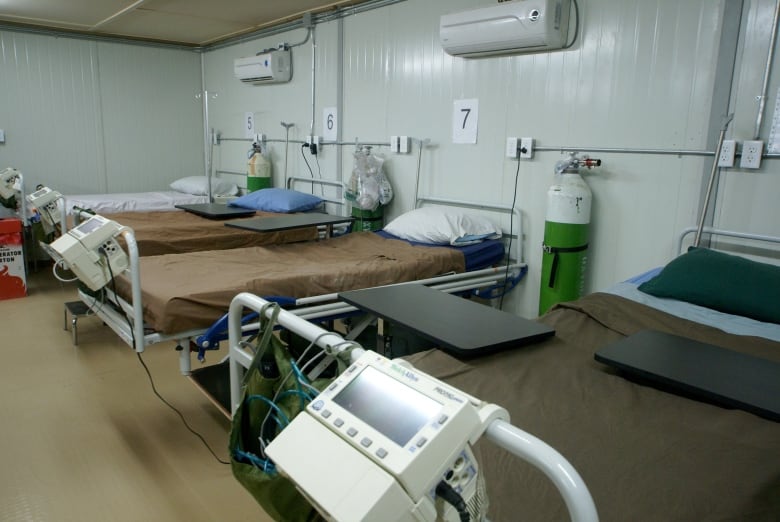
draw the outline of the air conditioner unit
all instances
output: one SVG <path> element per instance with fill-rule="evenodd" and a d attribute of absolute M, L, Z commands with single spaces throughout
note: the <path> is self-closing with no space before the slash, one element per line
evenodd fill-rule
<path fill-rule="evenodd" d="M 257 84 L 286 82 L 290 81 L 292 73 L 291 58 L 291 51 L 288 49 L 280 49 L 259 54 L 255 56 L 240 58 L 234 60 L 234 72 L 236 77 L 244 83 Z"/>
<path fill-rule="evenodd" d="M 440 39 L 443 49 L 449 54 L 457 56 L 481 56 L 495 54 L 506 54 L 558 49 L 567 44 L 570 0 L 514 0 L 493 6 L 444 15 L 440 18 Z"/>

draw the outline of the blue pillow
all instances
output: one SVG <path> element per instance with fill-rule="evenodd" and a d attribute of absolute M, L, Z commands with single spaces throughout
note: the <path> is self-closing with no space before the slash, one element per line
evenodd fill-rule
<path fill-rule="evenodd" d="M 268 188 L 251 192 L 229 202 L 230 206 L 246 208 L 256 210 L 271 212 L 287 213 L 294 212 L 301 212 L 313 209 L 322 203 L 322 199 L 316 196 L 292 190 L 277 188 Z"/>

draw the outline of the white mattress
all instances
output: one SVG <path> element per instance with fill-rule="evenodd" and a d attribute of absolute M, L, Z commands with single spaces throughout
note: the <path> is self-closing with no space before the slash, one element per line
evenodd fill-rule
<path fill-rule="evenodd" d="M 120 193 L 106 194 L 74 195 L 65 196 L 67 213 L 71 213 L 74 206 L 92 210 L 99 214 L 135 211 L 151 211 L 174 210 L 174 205 L 198 203 L 208 203 L 208 196 L 194 195 L 173 191 L 161 191 L 159 192 Z"/>

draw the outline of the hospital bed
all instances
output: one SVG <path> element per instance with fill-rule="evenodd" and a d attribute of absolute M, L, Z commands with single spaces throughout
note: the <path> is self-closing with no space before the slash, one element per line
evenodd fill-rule
<path fill-rule="evenodd" d="M 140 258 L 132 231 L 126 230 L 122 234 L 129 251 L 129 268 L 98 296 L 83 290 L 79 292 L 80 299 L 124 340 L 140 352 L 148 345 L 174 340 L 181 351 L 180 370 L 187 375 L 191 369 L 188 349 L 182 349 L 227 312 L 231 299 L 239 293 L 247 291 L 276 299 L 307 319 L 319 319 L 349 312 L 349 308 L 338 302 L 336 293 L 340 291 L 411 281 L 422 281 L 451 292 L 468 291 L 493 286 L 502 287 L 505 281 L 517 282 L 525 273 L 526 265 L 522 261 L 522 241 L 516 238 L 513 243 L 514 261 L 504 264 L 505 246 L 499 239 L 458 248 L 412 244 L 371 232 L 353 233 L 321 241 L 146 257 Z M 511 207 L 429 198 L 420 201 L 443 205 L 473 207 L 509 216 L 514 231 L 522 230 L 520 212 Z"/>
<path fill-rule="evenodd" d="M 554 339 L 481 358 L 458 360 L 437 349 L 408 357 L 414 366 L 474 396 L 506 407 L 514 424 L 545 441 L 562 453 L 578 471 L 592 493 L 601 521 L 652 520 L 677 521 L 704 520 L 776 520 L 780 511 L 780 423 L 737 409 L 729 409 L 627 376 L 594 360 L 594 353 L 613 342 L 647 329 L 675 334 L 771 361 L 780 362 L 780 325 L 732 313 L 720 312 L 679 299 L 653 297 L 637 290 L 637 286 L 653 275 L 644 275 L 572 302 L 560 304 L 538 320 L 556 329 Z M 558 493 L 535 468 L 512 463 L 507 452 L 480 441 L 475 451 L 486 474 L 491 520 L 567 520 L 567 510 Z M 746 281 L 745 273 L 722 273 L 716 281 L 707 281 L 715 293 L 727 280 Z M 739 298 L 730 291 L 729 303 Z M 767 249 L 777 258 L 776 246 Z M 705 233 L 724 234 L 708 228 Z"/>
<path fill-rule="evenodd" d="M 127 212 L 102 215 L 132 229 L 141 256 L 148 256 L 192 252 L 206 250 L 219 250 L 302 241 L 317 239 L 318 232 L 316 227 L 260 233 L 225 226 L 225 219 L 210 219 L 182 210 L 167 211 Z M 281 214 L 257 211 L 254 216 L 241 219 L 253 219 L 259 217 L 275 217 Z"/>
<path fill-rule="evenodd" d="M 68 215 L 73 212 L 74 207 L 91 210 L 99 214 L 111 214 L 121 212 L 166 211 L 174 210 L 176 205 L 202 203 L 209 203 L 209 197 L 208 182 L 206 176 L 189 176 L 177 180 L 171 183 L 171 190 L 142 192 L 95 194 L 65 195 L 65 208 Z M 228 196 L 235 196 L 238 192 L 238 187 L 234 184 L 215 177 L 212 182 L 212 193 L 213 197 Z"/>

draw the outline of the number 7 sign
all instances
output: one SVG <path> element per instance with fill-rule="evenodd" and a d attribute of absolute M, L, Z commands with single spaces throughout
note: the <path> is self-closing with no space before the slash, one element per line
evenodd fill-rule
<path fill-rule="evenodd" d="M 476 144 L 478 131 L 478 99 L 464 99 L 460 100 L 455 100 L 453 106 L 453 143 L 460 144 Z"/>

